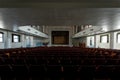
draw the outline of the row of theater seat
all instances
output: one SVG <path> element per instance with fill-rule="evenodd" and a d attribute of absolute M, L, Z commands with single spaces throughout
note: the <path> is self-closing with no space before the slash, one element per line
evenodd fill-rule
<path fill-rule="evenodd" d="M 26 57 L 22 58 L 22 57 L 17 58 L 19 57 L 14 58 L 16 57 L 12 58 L 14 57 L 10 58 L 12 57 L 8 58 L 0 58 L 0 65 L 7 64 L 13 65 L 16 64 L 20 65 L 19 64 L 21 65 L 25 64 L 30 65 L 35 64 L 38 65 L 36 64 L 40 65 L 43 64 L 47 65 L 51 64 L 49 65 L 119 65 L 120 63 L 120 59 L 109 59 L 95 58 L 90 59 L 88 58 L 85 59 L 81 58 L 75 59 L 74 57 L 73 59 L 67 58 L 69 59 L 63 58 L 48 58 L 48 59 L 44 57 L 44 58 L 37 56 L 38 57 L 31 56 L 29 57 L 24 58 Z"/>
<path fill-rule="evenodd" d="M 20 48 L 14 49 L 6 49 L 0 50 L 0 54 L 7 54 L 7 53 L 11 54 L 15 54 L 18 53 L 16 54 L 30 53 L 28 54 L 33 53 L 42 53 L 40 54 L 44 53 L 43 54 L 45 53 L 50 54 L 48 53 L 53 54 L 82 54 L 80 53 L 88 54 L 97 54 L 95 53 L 100 54 L 107 54 L 105 55 L 109 54 L 109 55 L 113 53 L 113 52 L 116 53 L 116 54 L 120 52 L 119 50 L 104 49 L 94 48 L 87 48 L 73 47 L 39 47 L 37 48 L 22 48 L 18 49 Z"/>
<path fill-rule="evenodd" d="M 63 65 L 65 66 L 57 65 L 46 65 L 48 66 L 42 65 L 28 65 L 30 66 L 24 65 L 11 65 L 13 66 L 7 65 L 0 65 L 0 75 L 3 76 L 29 76 L 27 75 L 32 76 L 68 76 L 66 75 L 71 76 L 79 76 L 83 77 L 81 76 L 92 77 L 114 77 L 115 74 L 118 78 L 120 76 L 117 74 L 120 74 L 120 66 L 114 66 L 112 65 L 110 66 L 111 65 L 107 66 L 101 65 L 97 66 L 83 65 L 82 66 L 78 65 L 75 66 L 71 65 Z"/>
<path fill-rule="evenodd" d="M 67 74 L 73 75 L 77 75 L 82 77 L 87 75 L 88 76 L 89 74 L 89 77 L 110 77 L 116 74 L 116 75 L 120 73 L 120 63 L 119 50 L 104 49 L 90 48 L 71 47 L 38 47 L 34 48 L 26 48 L 8 49 L 0 50 L 0 75 L 3 76 L 7 75 L 12 75 L 12 74 L 17 76 L 22 75 L 40 75 L 38 74 L 54 76 L 55 75 L 59 76 L 60 75 L 64 76 Z"/>

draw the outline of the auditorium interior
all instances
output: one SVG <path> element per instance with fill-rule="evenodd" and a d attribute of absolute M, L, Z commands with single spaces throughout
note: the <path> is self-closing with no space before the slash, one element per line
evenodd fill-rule
<path fill-rule="evenodd" d="M 19 1 L 13 0 L 0 0 L 0 80 L 119 80 L 120 68 L 120 7 L 120 0 L 90 0 L 92 1 L 86 0 L 50 0 L 52 1 L 44 0 L 17 0 Z"/>

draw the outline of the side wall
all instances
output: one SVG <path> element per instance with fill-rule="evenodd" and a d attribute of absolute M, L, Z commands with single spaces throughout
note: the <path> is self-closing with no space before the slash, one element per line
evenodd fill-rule
<path fill-rule="evenodd" d="M 37 43 L 43 42 L 44 39 L 42 38 L 29 35 L 25 34 L 22 34 L 15 32 L 4 30 L 0 30 L 0 32 L 3 32 L 3 37 L 4 35 L 3 40 L 5 41 L 1 42 L 0 43 L 0 49 L 9 48 L 14 48 L 27 47 L 34 47 L 38 46 Z M 12 42 L 12 34 L 16 34 L 20 35 L 20 42 Z M 39 46 L 41 46 L 40 44 Z"/>
<path fill-rule="evenodd" d="M 94 48 L 106 48 L 110 49 L 108 48 L 113 49 L 120 49 L 120 43 L 118 43 L 117 38 L 117 36 L 120 32 L 120 31 L 115 31 L 113 32 L 105 33 L 96 35 L 88 36 L 86 37 L 87 41 L 86 40 L 87 47 L 91 47 L 90 45 L 90 41 L 91 37 L 93 40 L 91 41 L 95 41 L 91 43 L 94 43 Z M 109 36 L 108 40 L 109 38 L 109 42 L 107 43 L 101 43 L 100 40 L 100 36 L 102 36 L 103 35 L 108 35 Z M 93 36 L 94 38 L 95 39 L 92 38 Z"/>

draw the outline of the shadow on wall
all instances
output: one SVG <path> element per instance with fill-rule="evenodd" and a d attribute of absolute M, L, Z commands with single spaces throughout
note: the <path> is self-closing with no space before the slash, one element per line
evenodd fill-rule
<path fill-rule="evenodd" d="M 86 44 L 82 42 L 83 43 L 79 42 L 79 47 L 85 48 L 86 46 L 85 47 Z"/>
<path fill-rule="evenodd" d="M 45 42 L 44 41 L 43 46 L 47 46 L 49 43 L 50 42 Z"/>
<path fill-rule="evenodd" d="M 48 42 L 37 42 L 36 45 L 36 47 L 43 46 L 47 46 L 48 44 Z"/>
<path fill-rule="evenodd" d="M 25 46 L 27 47 L 31 47 L 31 45 L 29 44 L 27 45 Z"/>
<path fill-rule="evenodd" d="M 39 42 L 37 42 L 36 45 L 36 47 L 43 46 L 43 43 Z"/>

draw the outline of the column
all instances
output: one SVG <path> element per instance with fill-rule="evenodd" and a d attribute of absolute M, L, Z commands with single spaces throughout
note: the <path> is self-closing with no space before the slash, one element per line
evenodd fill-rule
<path fill-rule="evenodd" d="M 96 39 L 96 35 L 94 35 L 94 48 L 97 48 L 97 44 L 96 41 L 97 43 Z"/>
<path fill-rule="evenodd" d="M 110 43 L 109 41 L 110 45 L 110 49 L 114 49 L 115 43 L 115 37 L 114 32 L 110 32 L 110 39 L 109 37 L 110 41 L 109 39 Z"/>

